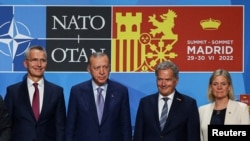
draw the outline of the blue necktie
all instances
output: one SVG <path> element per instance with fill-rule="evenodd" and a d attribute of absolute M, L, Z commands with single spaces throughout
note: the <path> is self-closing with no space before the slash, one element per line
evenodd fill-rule
<path fill-rule="evenodd" d="M 162 99 L 165 101 L 162 111 L 160 120 L 160 124 L 161 130 L 163 130 L 167 119 L 168 107 L 167 103 L 168 99 L 167 97 Z"/>
<path fill-rule="evenodd" d="M 99 87 L 97 89 L 97 110 L 99 122 L 100 125 L 101 123 L 102 117 L 104 105 L 104 99 L 102 95 L 102 91 L 103 89 Z"/>

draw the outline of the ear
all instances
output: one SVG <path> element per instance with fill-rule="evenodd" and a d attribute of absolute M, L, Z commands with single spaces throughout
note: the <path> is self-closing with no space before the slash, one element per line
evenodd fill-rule
<path fill-rule="evenodd" d="M 179 80 L 179 78 L 176 78 L 175 82 L 176 80 L 176 84 L 178 84 Z"/>
<path fill-rule="evenodd" d="M 23 63 L 24 67 L 27 68 L 27 60 L 24 60 Z"/>
<path fill-rule="evenodd" d="M 87 71 L 90 72 L 90 66 L 88 65 L 87 67 Z"/>

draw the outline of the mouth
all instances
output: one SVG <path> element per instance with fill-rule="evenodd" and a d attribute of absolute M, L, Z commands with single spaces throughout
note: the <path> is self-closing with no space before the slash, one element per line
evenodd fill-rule
<path fill-rule="evenodd" d="M 99 80 L 105 80 L 106 77 L 99 77 Z"/>

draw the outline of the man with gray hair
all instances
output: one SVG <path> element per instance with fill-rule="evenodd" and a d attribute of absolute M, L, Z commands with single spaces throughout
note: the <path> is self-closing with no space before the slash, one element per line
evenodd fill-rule
<path fill-rule="evenodd" d="M 182 94 L 176 90 L 176 86 L 178 82 L 179 78 L 179 70 L 177 66 L 173 62 L 169 61 L 164 61 L 157 65 L 155 70 L 157 89 L 158 87 L 158 92 L 147 96 L 141 99 L 139 105 L 136 118 L 135 129 L 133 141 L 200 141 L 200 130 L 199 115 L 196 100 L 186 95 Z"/>

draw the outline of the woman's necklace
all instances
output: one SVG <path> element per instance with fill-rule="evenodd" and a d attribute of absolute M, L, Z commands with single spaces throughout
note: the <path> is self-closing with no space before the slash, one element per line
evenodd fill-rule
<path fill-rule="evenodd" d="M 222 111 L 226 109 L 227 105 L 228 102 L 227 102 L 223 104 L 215 104 L 214 110 L 216 111 L 216 115 L 220 115 Z"/>
<path fill-rule="evenodd" d="M 216 115 L 219 115 L 221 112 L 221 110 L 216 110 Z"/>

